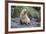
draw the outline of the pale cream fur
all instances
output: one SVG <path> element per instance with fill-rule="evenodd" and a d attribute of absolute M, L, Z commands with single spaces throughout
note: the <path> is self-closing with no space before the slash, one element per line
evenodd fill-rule
<path fill-rule="evenodd" d="M 24 15 L 24 13 L 26 10 L 27 9 L 23 9 L 20 14 L 20 18 L 22 22 L 27 24 L 30 23 L 30 19 L 28 18 L 27 11 Z"/>

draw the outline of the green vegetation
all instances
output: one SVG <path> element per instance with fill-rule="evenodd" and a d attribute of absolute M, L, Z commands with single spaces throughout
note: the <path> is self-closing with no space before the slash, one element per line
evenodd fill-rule
<path fill-rule="evenodd" d="M 24 9 L 27 9 L 29 17 L 31 14 L 32 17 L 40 19 L 40 7 L 36 7 L 26 6 L 11 6 L 11 12 L 12 10 L 11 14 L 12 18 L 13 16 L 16 17 L 20 16 L 20 12 Z M 14 11 L 13 9 L 14 7 Z"/>

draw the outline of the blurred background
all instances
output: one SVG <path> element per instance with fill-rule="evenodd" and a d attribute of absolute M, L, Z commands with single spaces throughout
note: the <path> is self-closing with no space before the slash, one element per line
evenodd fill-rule
<path fill-rule="evenodd" d="M 39 16 L 40 12 L 40 7 L 36 7 L 26 6 L 11 6 L 11 17 L 13 17 L 13 18 L 18 16 L 19 17 L 20 16 L 20 12 L 24 9 L 26 9 L 28 12 L 29 17 L 30 15 L 35 18 L 36 16 L 36 18 L 40 18 L 40 14 Z"/>

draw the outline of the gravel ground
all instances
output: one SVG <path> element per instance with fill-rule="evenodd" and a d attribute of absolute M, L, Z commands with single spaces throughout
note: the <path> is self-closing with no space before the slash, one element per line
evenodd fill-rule
<path fill-rule="evenodd" d="M 36 27 L 40 27 L 40 23 L 35 21 L 37 20 L 33 18 L 32 17 L 31 23 L 26 25 L 26 24 L 21 25 L 20 22 L 20 18 L 19 17 L 17 18 L 12 18 L 11 21 L 11 28 L 25 28 Z"/>

